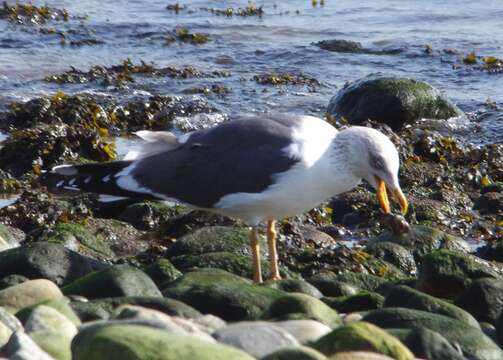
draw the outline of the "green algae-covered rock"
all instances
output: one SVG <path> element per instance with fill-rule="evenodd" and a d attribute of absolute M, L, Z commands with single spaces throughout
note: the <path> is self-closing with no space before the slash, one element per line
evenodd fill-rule
<path fill-rule="evenodd" d="M 412 251 L 415 258 L 419 261 L 425 255 L 435 250 L 441 249 L 456 250 L 467 252 L 469 248 L 468 244 L 462 239 L 431 227 L 423 225 L 411 225 L 409 231 L 397 234 L 391 231 L 386 231 L 370 241 L 369 245 L 371 248 L 375 245 L 382 243 L 396 243 Z"/>
<path fill-rule="evenodd" d="M 23 275 L 31 279 L 48 279 L 59 285 L 63 285 L 75 280 L 93 271 L 105 268 L 106 265 L 94 259 L 82 255 L 66 248 L 60 244 L 41 242 L 24 245 L 17 248 L 7 250 L 0 253 L 0 277 L 2 277 L 13 274 Z"/>
<path fill-rule="evenodd" d="M 334 327 L 339 325 L 343 322 L 337 312 L 320 300 L 309 295 L 298 293 L 290 293 L 274 301 L 264 315 L 265 318 L 271 319 L 273 318 L 280 319 L 290 314 L 304 314 L 305 318 L 319 321 L 331 327 Z"/>
<path fill-rule="evenodd" d="M 36 280 L 32 280 L 4 289 L 0 291 L 0 305 L 6 308 L 10 312 L 15 313 L 21 309 L 48 300 L 58 300 L 63 298 L 63 295 L 57 286 L 51 281 L 43 279 Z"/>
<path fill-rule="evenodd" d="M 364 311 L 377 309 L 382 307 L 384 303 L 385 298 L 379 293 L 363 291 L 355 295 L 338 297 L 326 297 L 322 299 L 327 305 L 341 313 L 348 313 Z"/>
<path fill-rule="evenodd" d="M 72 360 L 71 345 L 72 337 L 58 332 L 46 331 L 37 331 L 29 334 L 33 341 L 43 350 L 57 360 Z"/>
<path fill-rule="evenodd" d="M 400 307 L 420 310 L 447 316 L 464 322 L 477 328 L 481 328 L 480 327 L 477 321 L 471 314 L 460 308 L 450 303 L 406 286 L 397 286 L 389 293 L 384 304 L 385 307 Z"/>
<path fill-rule="evenodd" d="M 414 360 L 415 358 L 411 352 L 396 338 L 385 331 L 372 324 L 365 322 L 357 322 L 339 327 L 334 330 L 330 333 L 324 336 L 312 344 L 312 347 L 328 356 L 343 351 L 369 351 L 387 355 L 395 359 L 402 360 Z"/>
<path fill-rule="evenodd" d="M 424 359 L 447 360 L 463 360 L 465 359 L 459 350 L 452 345 L 440 334 L 426 328 L 419 328 L 415 329 L 389 329 L 388 332 L 395 336 L 413 352 L 416 357 Z"/>
<path fill-rule="evenodd" d="M 302 346 L 300 347 L 290 348 L 286 348 L 276 351 L 261 358 L 261 360 L 327 360 L 326 356 L 312 348 Z"/>
<path fill-rule="evenodd" d="M 37 307 L 42 305 L 50 307 L 56 310 L 63 315 L 75 325 L 78 326 L 82 323 L 81 322 L 78 316 L 73 310 L 66 299 L 61 299 L 57 300 L 52 300 L 44 301 L 40 303 L 22 309 L 16 313 L 16 317 L 24 323 L 30 315 Z"/>
<path fill-rule="evenodd" d="M 292 292 L 301 293 L 312 296 L 316 298 L 321 298 L 323 295 L 317 288 L 307 282 L 303 280 L 297 279 L 280 279 L 282 280 L 270 281 L 266 281 L 261 285 L 280 290 L 287 292 Z"/>
<path fill-rule="evenodd" d="M 162 287 L 162 284 L 166 284 L 179 278 L 182 274 L 168 259 L 160 258 L 146 268 L 144 270 L 146 274 L 150 276 L 157 286 Z"/>
<path fill-rule="evenodd" d="M 75 301 L 70 304 L 72 308 L 79 316 L 84 321 L 89 321 L 103 319 L 105 320 L 110 318 L 118 307 L 124 305 L 134 305 L 156 310 L 160 311 L 168 315 L 189 318 L 196 318 L 202 315 L 201 313 L 185 303 L 173 299 L 158 297 L 116 297 L 110 298 L 97 299 L 87 302 L 79 302 Z"/>
<path fill-rule="evenodd" d="M 67 295 L 80 295 L 91 299 L 122 296 L 150 296 L 154 297 L 163 296 L 151 278 L 142 271 L 136 268 L 126 265 L 118 265 L 99 271 L 91 273 L 63 287 L 63 292 Z"/>
<path fill-rule="evenodd" d="M 116 359 L 127 360 L 225 360 L 231 359 L 236 360 L 252 360 L 253 357 L 239 350 L 223 345 L 210 343 L 188 336 L 175 335 L 166 331 L 135 325 L 112 325 L 103 327 L 91 327 L 83 329 L 74 339 L 72 343 L 72 352 L 74 360 L 109 360 L 111 353 Z"/>
<path fill-rule="evenodd" d="M 388 356 L 380 354 L 374 352 L 360 351 L 349 351 L 347 352 L 341 352 L 337 353 L 329 358 L 329 360 L 392 360 L 392 358 Z"/>
<path fill-rule="evenodd" d="M 357 293 L 361 290 L 374 291 L 383 285 L 387 283 L 386 279 L 374 275 L 362 273 L 348 272 L 340 274 L 336 274 L 328 271 L 326 272 L 322 272 L 312 276 L 308 281 L 315 286 L 326 296 L 335 296 L 333 297 L 342 296 L 353 295 Z M 346 286 L 342 286 L 341 284 L 346 284 Z"/>
<path fill-rule="evenodd" d="M 503 358 L 503 352 L 494 342 L 479 329 L 466 323 L 446 316 L 413 309 L 399 308 L 382 308 L 384 309 L 375 310 L 367 314 L 363 317 L 363 321 L 371 322 L 383 328 L 404 328 L 408 329 L 419 328 L 426 328 L 439 333 L 447 339 L 452 344 L 458 344 L 462 350 L 465 357 L 484 360 L 494 360 Z"/>
<path fill-rule="evenodd" d="M 369 119 L 389 125 L 392 129 L 397 130 L 401 128 L 406 124 L 411 124 L 423 118 L 438 119 L 446 119 L 463 114 L 460 110 L 446 99 L 439 91 L 427 83 L 407 78 L 389 77 L 378 74 L 373 74 L 359 80 L 345 87 L 335 96 L 330 101 L 327 111 L 335 116 L 346 118 L 350 124 L 360 124 Z"/>
<path fill-rule="evenodd" d="M 215 252 L 228 252 L 241 255 L 250 255 L 250 233 L 249 229 L 242 227 L 207 226 L 190 233 L 178 239 L 169 250 L 168 255 L 171 257 L 183 255 L 197 255 Z M 261 246 L 261 250 L 265 253 L 266 246 Z"/>
<path fill-rule="evenodd" d="M 249 280 L 218 269 L 201 269 L 201 270 L 190 272 L 185 274 L 180 278 L 169 284 L 163 291 L 164 295 L 181 301 L 195 308 L 203 313 L 208 313 L 216 315 L 228 321 L 251 320 L 260 318 L 265 310 L 277 299 L 285 294 L 283 291 L 252 284 Z"/>
<path fill-rule="evenodd" d="M 71 223 L 59 223 L 54 228 L 43 233 L 39 240 L 62 245 L 81 254 L 93 257 L 107 259 L 112 259 L 116 256 L 108 244 L 102 239 L 94 235 L 83 226 L 79 224 Z"/>
<path fill-rule="evenodd" d="M 394 265 L 399 269 L 404 272 L 409 274 L 411 273 L 415 273 L 416 269 L 416 264 L 414 258 L 412 254 L 409 250 L 398 244 L 392 242 L 382 241 L 377 242 L 372 242 L 367 245 L 365 249 L 368 253 L 373 255 L 377 258 L 381 259 L 390 263 Z"/>
<path fill-rule="evenodd" d="M 480 278 L 489 277 L 496 278 L 497 274 L 485 263 L 481 260 L 473 256 L 459 252 L 447 250 L 437 250 L 423 257 L 418 274 L 418 281 L 416 287 L 420 290 L 435 296 L 453 299 L 458 296 L 471 285 L 472 281 Z"/>

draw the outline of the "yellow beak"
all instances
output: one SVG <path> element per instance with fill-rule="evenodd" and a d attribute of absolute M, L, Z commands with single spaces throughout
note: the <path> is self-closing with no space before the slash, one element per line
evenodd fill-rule
<path fill-rule="evenodd" d="M 377 197 L 380 205 L 385 214 L 391 213 L 391 210 L 389 200 L 387 194 L 385 182 L 381 178 L 374 176 L 377 186 Z M 408 202 L 400 188 L 398 188 L 393 190 L 393 194 L 399 204 L 402 214 L 406 216 L 408 209 Z"/>

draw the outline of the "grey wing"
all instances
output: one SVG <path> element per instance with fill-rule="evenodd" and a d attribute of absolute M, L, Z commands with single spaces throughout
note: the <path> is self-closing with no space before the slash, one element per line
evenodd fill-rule
<path fill-rule="evenodd" d="M 286 171 L 299 161 L 290 157 L 284 150 L 291 142 L 292 128 L 280 122 L 255 118 L 253 119 L 229 122 L 210 129 L 197 132 L 190 136 L 187 142 L 173 150 L 147 157 L 136 162 L 130 173 L 134 180 L 142 187 L 156 193 L 199 207 L 210 208 L 227 194 L 242 192 L 254 193 L 261 192 L 274 182 L 274 175 Z"/>

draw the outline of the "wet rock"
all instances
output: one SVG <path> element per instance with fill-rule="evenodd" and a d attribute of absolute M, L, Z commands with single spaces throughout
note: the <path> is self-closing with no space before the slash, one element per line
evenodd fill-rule
<path fill-rule="evenodd" d="M 483 213 L 486 213 L 503 215 L 503 193 L 491 192 L 486 192 L 480 196 L 478 200 L 474 203 L 474 209 L 479 210 Z"/>
<path fill-rule="evenodd" d="M 285 330 L 296 338 L 299 343 L 304 344 L 314 341 L 331 331 L 330 327 L 318 321 L 312 320 L 288 320 L 284 321 L 274 322 L 274 325 L 279 327 Z"/>
<path fill-rule="evenodd" d="M 0 274 L 4 276 L 12 274 L 16 274 L 25 276 L 31 279 L 44 278 L 53 281 L 59 285 L 66 284 L 79 278 L 91 272 L 99 269 L 103 269 L 105 265 L 93 259 L 81 255 L 58 244 L 46 243 L 42 242 L 24 245 L 18 248 L 8 250 L 0 253 Z"/>
<path fill-rule="evenodd" d="M 83 360 L 102 360 L 109 359 L 110 353 L 125 360 L 191 360 L 196 358 L 203 360 L 222 360 L 226 359 L 247 360 L 252 360 L 253 357 L 243 352 L 224 345 L 210 343 L 190 337 L 177 335 L 164 331 L 136 325 L 113 325 L 102 327 L 91 327 L 81 330 L 72 343 L 72 355 L 76 358 Z"/>
<path fill-rule="evenodd" d="M 16 238 L 12 233 L 14 230 L 13 228 L 0 224 L 0 252 L 17 246 L 19 245 Z"/>
<path fill-rule="evenodd" d="M 179 215 L 187 210 L 181 206 L 169 206 L 162 202 L 147 201 L 130 205 L 119 215 L 119 219 L 128 223 L 141 230 L 153 230 L 157 228 L 162 224 L 168 221 L 169 218 Z"/>
<path fill-rule="evenodd" d="M 61 299 L 63 295 L 57 286 L 51 281 L 43 279 L 38 279 L 36 280 L 32 280 L 1 290 L 0 291 L 0 306 L 4 307 L 8 310 L 14 313 L 21 309 L 43 301 Z"/>
<path fill-rule="evenodd" d="M 27 335 L 21 331 L 17 331 L 10 337 L 9 341 L 0 351 L 0 356 L 4 356 L 9 359 L 24 360 L 54 360 L 51 356 L 44 351 Z"/>
<path fill-rule="evenodd" d="M 498 275 L 489 265 L 476 257 L 458 252 L 446 250 L 437 250 L 423 257 L 422 262 L 419 268 L 417 286 L 418 289 L 434 296 L 443 297 L 452 299 L 458 296 L 471 285 L 474 280 L 486 277 L 496 278 Z"/>
<path fill-rule="evenodd" d="M 322 49 L 335 52 L 348 53 L 359 53 L 363 52 L 363 47 L 361 43 L 353 41 L 338 39 L 331 40 L 324 40 L 315 44 Z"/>
<path fill-rule="evenodd" d="M 204 331 L 202 326 L 191 320 L 178 317 L 171 316 L 159 311 L 138 306 L 128 305 L 121 305 L 116 311 L 115 320 L 137 320 L 141 322 L 145 322 L 144 326 L 152 323 L 154 327 L 161 328 L 174 334 L 191 336 L 209 342 L 215 342 L 214 338 Z M 104 322 L 105 326 L 111 322 Z"/>
<path fill-rule="evenodd" d="M 335 280 L 344 282 L 355 286 L 361 290 L 371 291 L 375 291 L 388 282 L 386 279 L 374 275 L 362 273 L 349 272 L 345 272 L 337 275 Z"/>
<path fill-rule="evenodd" d="M 290 348 L 286 348 L 278 350 L 262 358 L 261 360 L 325 360 L 327 359 L 324 355 L 313 349 L 309 347 L 301 346 L 300 347 Z"/>
<path fill-rule="evenodd" d="M 191 211 L 169 219 L 168 222 L 164 224 L 160 232 L 163 236 L 178 239 L 186 235 L 191 233 L 200 228 L 207 227 L 214 227 L 218 226 L 229 227 L 236 225 L 236 221 L 227 217 L 204 211 L 199 211 Z M 189 245 L 187 252 L 189 254 L 189 249 L 193 249 L 196 245 L 198 241 L 196 237 L 193 241 L 197 241 L 193 245 Z M 200 246 L 206 245 L 202 242 L 198 245 Z M 185 253 L 186 249 L 182 251 Z M 196 252 L 197 248 L 195 248 Z"/>
<path fill-rule="evenodd" d="M 446 119 L 451 117 L 460 115 L 461 111 L 442 96 L 440 92 L 428 84 L 415 80 L 404 78 L 387 77 L 380 75 L 371 75 L 349 85 L 344 88 L 331 100 L 327 111 L 336 117 L 343 117 L 348 120 L 350 124 L 360 124 L 369 119 L 384 123 L 388 125 L 395 130 L 402 128 L 405 124 L 413 123 L 422 118 Z"/>
<path fill-rule="evenodd" d="M 502 350 L 488 337 L 480 330 L 464 322 L 442 315 L 417 310 L 402 308 L 385 308 L 373 311 L 364 316 L 363 320 L 377 325 L 383 328 L 404 328 L 408 329 L 417 328 L 425 328 L 440 333 L 452 344 L 457 343 L 462 350 L 464 357 L 488 360 L 491 359 L 499 359 L 503 354 Z"/>
<path fill-rule="evenodd" d="M 416 359 L 409 350 L 396 338 L 378 327 L 367 322 L 356 322 L 339 327 L 321 338 L 312 344 L 312 347 L 328 356 L 332 355 L 339 352 L 348 351 L 371 351 L 389 356 L 395 359 L 410 360 Z"/>
<path fill-rule="evenodd" d="M 456 299 L 455 304 L 469 312 L 479 321 L 495 324 L 499 314 L 503 308 L 503 279 L 499 278 L 495 279 L 491 278 L 485 278 L 473 281 L 471 285 Z"/>
<path fill-rule="evenodd" d="M 263 317 L 267 319 L 278 319 L 287 318 L 291 315 L 301 314 L 304 318 L 319 321 L 333 328 L 334 327 L 341 324 L 342 320 L 335 310 L 332 309 L 320 300 L 305 294 L 293 293 L 282 297 L 274 301 L 266 312 Z"/>
<path fill-rule="evenodd" d="M 364 291 L 354 295 L 338 297 L 334 298 L 328 297 L 322 299 L 327 305 L 341 313 L 349 313 L 372 310 L 377 309 L 383 307 L 384 301 L 384 297 L 380 294 L 373 292 Z"/>
<path fill-rule="evenodd" d="M 464 360 L 465 358 L 459 350 L 452 345 L 440 334 L 425 328 L 419 328 L 410 330 L 405 329 L 389 330 L 391 334 L 399 338 L 401 342 L 405 344 L 414 354 L 414 355 L 419 358 L 441 360 Z"/>
<path fill-rule="evenodd" d="M 384 304 L 385 307 L 399 307 L 415 309 L 447 316 L 464 322 L 477 328 L 481 328 L 480 327 L 476 319 L 469 313 L 458 307 L 448 302 L 426 294 L 406 286 L 395 286 L 388 295 Z"/>
<path fill-rule="evenodd" d="M 190 318 L 199 318 L 202 314 L 192 307 L 182 302 L 173 299 L 157 297 L 143 297 L 120 297 L 99 299 L 86 302 L 74 301 L 70 304 L 72 308 L 84 322 L 95 320 L 108 319 L 113 316 L 117 308 L 123 305 L 128 305 L 139 306 L 159 311 L 171 316 Z"/>
<path fill-rule="evenodd" d="M 164 296 L 170 297 L 184 302 L 202 312 L 216 315 L 227 321 L 251 320 L 260 318 L 264 311 L 277 299 L 286 294 L 278 290 L 256 285 L 252 285 L 251 281 L 218 269 L 202 269 L 200 270 L 187 273 L 167 286 L 163 291 Z"/>
<path fill-rule="evenodd" d="M 307 282 L 303 280 L 297 279 L 281 279 L 283 280 L 269 281 L 266 282 L 262 285 L 287 292 L 293 292 L 306 294 L 319 299 L 324 295 L 315 287 Z"/>
<path fill-rule="evenodd" d="M 168 259 L 160 258 L 150 265 L 144 269 L 145 273 L 154 281 L 159 288 L 163 288 L 167 284 L 173 281 L 182 276 L 182 274 Z"/>
<path fill-rule="evenodd" d="M 138 269 L 127 265 L 115 265 L 115 266 L 102 270 L 91 273 L 63 287 L 63 292 L 67 295 L 81 295 L 92 299 L 101 298 L 127 296 L 150 296 L 152 297 L 163 296 L 153 281 L 145 273 Z"/>
<path fill-rule="evenodd" d="M 376 238 L 372 239 L 369 244 L 370 250 L 374 246 L 383 246 L 376 244 L 384 242 L 386 243 L 390 242 L 398 244 L 406 248 L 411 250 L 416 260 L 421 260 L 423 256 L 437 249 L 443 249 L 456 250 L 465 252 L 469 252 L 469 245 L 462 239 L 431 227 L 423 225 L 412 225 L 408 232 L 397 234 L 390 231 L 385 231 Z"/>
<path fill-rule="evenodd" d="M 416 273 L 416 264 L 413 256 L 411 252 L 405 248 L 398 244 L 391 242 L 380 241 L 368 244 L 365 249 L 368 252 L 378 258 L 388 262 L 396 266 L 401 270 L 406 273 Z"/>
<path fill-rule="evenodd" d="M 296 339 L 289 333 L 281 328 L 274 325 L 274 323 L 262 322 L 238 322 L 217 330 L 213 335 L 219 342 L 242 350 L 258 358 L 265 356 L 283 347 L 294 347 L 300 345 Z"/>

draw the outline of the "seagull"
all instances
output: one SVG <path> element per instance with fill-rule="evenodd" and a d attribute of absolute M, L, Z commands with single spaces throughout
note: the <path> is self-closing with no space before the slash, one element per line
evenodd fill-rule
<path fill-rule="evenodd" d="M 396 147 L 383 133 L 371 128 L 355 126 L 338 131 L 327 122 L 316 117 L 287 114 L 262 114 L 226 122 L 211 128 L 192 132 L 178 137 L 168 131 L 140 131 L 135 133 L 145 141 L 143 146 L 119 161 L 56 166 L 51 171 L 58 176 L 57 187 L 74 189 L 122 197 L 175 201 L 191 207 L 241 219 L 251 227 L 250 240 L 254 274 L 253 279 L 256 283 L 262 282 L 258 227 L 262 222 L 267 223 L 266 235 L 268 244 L 271 280 L 280 280 L 276 242 L 275 221 L 310 210 L 331 197 L 350 190 L 365 180 L 376 190 L 378 202 L 384 213 L 391 214 L 386 185 L 395 197 L 403 213 L 407 213 L 408 203 L 399 185 L 399 157 Z"/>

